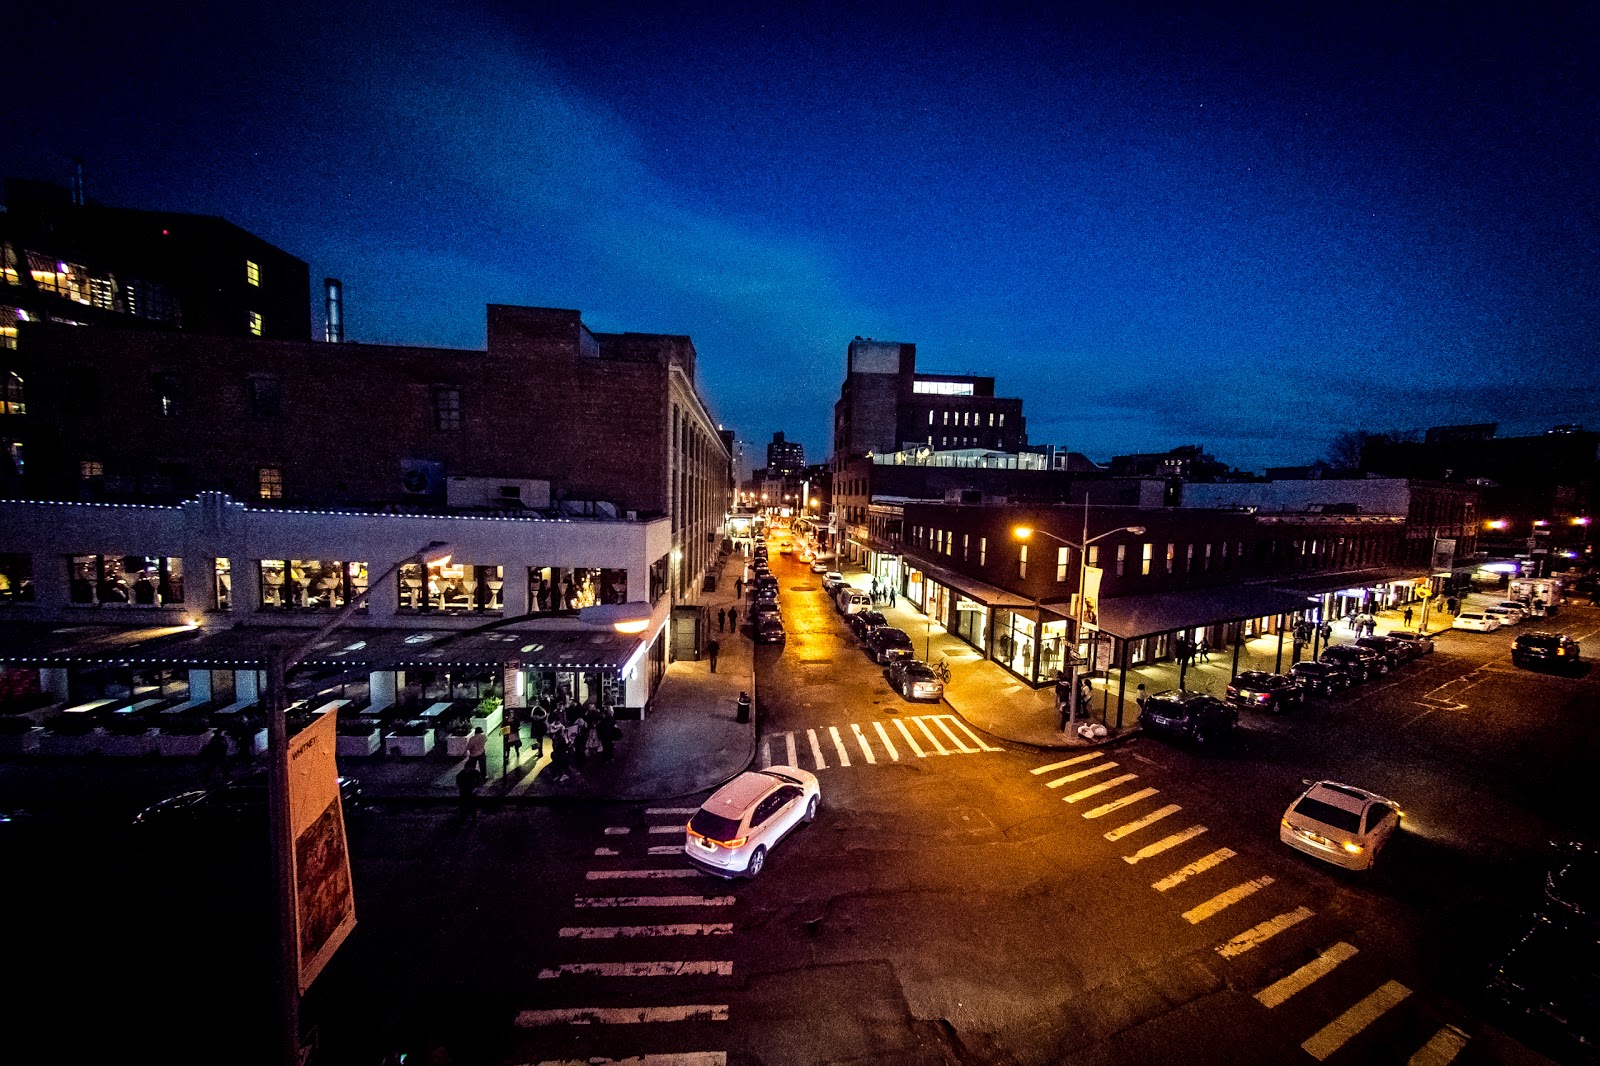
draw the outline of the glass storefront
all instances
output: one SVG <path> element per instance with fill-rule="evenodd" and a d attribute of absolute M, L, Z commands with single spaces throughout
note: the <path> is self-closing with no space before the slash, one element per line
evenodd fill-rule
<path fill-rule="evenodd" d="M 902 594 L 914 604 L 919 610 L 923 608 L 924 602 L 924 576 L 921 571 L 913 567 L 906 567 L 906 581 Z"/>
<path fill-rule="evenodd" d="M 1068 623 L 1064 620 L 1046 621 L 1042 628 L 1039 661 L 1039 679 L 1048 680 L 1055 678 L 1058 672 L 1064 669 L 1066 660 L 1065 653 Z"/>
<path fill-rule="evenodd" d="M 946 623 L 950 616 L 951 591 L 946 586 L 932 581 L 927 581 L 927 607 L 925 612 L 936 626 L 942 626 Z"/>
<path fill-rule="evenodd" d="M 957 605 L 956 633 L 964 640 L 980 651 L 985 651 L 990 609 L 962 595 L 958 600 Z"/>
<path fill-rule="evenodd" d="M 1032 679 L 1036 653 L 1035 634 L 1036 627 L 1034 619 L 1010 610 L 996 610 L 995 615 L 995 629 L 994 660 L 1024 678 Z"/>

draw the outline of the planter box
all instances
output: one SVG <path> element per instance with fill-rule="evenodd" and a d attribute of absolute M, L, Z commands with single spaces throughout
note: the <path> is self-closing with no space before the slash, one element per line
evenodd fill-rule
<path fill-rule="evenodd" d="M 105 735 L 97 729 L 85 735 L 67 735 L 44 732 L 39 736 L 38 753 L 47 756 L 85 756 L 95 754 L 100 750 Z"/>
<path fill-rule="evenodd" d="M 375 729 L 369 733 L 361 736 L 339 735 L 336 742 L 336 755 L 341 756 L 362 757 L 374 755 L 379 751 L 380 739 L 378 731 Z"/>
<path fill-rule="evenodd" d="M 428 755 L 434 748 L 434 731 L 430 730 L 420 735 L 390 735 L 385 737 L 383 743 L 384 750 L 389 754 L 404 757 L 420 757 Z"/>
<path fill-rule="evenodd" d="M 503 708 L 496 710 L 486 717 L 479 717 L 475 716 L 470 719 L 470 725 L 474 728 L 482 728 L 486 736 L 492 736 L 503 720 Z"/>
<path fill-rule="evenodd" d="M 447 755 L 454 758 L 464 757 L 466 753 L 466 746 L 471 735 L 456 736 L 445 734 L 444 738 L 444 747 Z"/>
<path fill-rule="evenodd" d="M 137 735 L 122 735 L 106 734 L 101 745 L 101 751 L 107 756 L 135 757 L 152 755 L 157 749 L 156 735 L 152 729 Z"/>
<path fill-rule="evenodd" d="M 155 743 L 155 749 L 160 756 L 177 757 L 197 757 L 211 737 L 213 731 L 209 730 L 195 735 L 169 734 L 158 734 Z"/>
<path fill-rule="evenodd" d="M 0 756 L 11 756 L 35 753 L 38 748 L 39 738 L 44 733 L 41 727 L 36 726 L 23 733 L 0 735 Z"/>

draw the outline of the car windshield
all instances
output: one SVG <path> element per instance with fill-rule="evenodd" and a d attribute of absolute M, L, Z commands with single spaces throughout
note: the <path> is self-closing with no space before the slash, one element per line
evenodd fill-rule
<path fill-rule="evenodd" d="M 1355 834 L 1359 829 L 1360 817 L 1358 812 L 1352 811 L 1307 796 L 1301 798 L 1294 808 L 1294 812 L 1327 825 Z"/>
<path fill-rule="evenodd" d="M 879 629 L 877 639 L 885 645 L 902 646 L 909 646 L 911 642 L 908 636 L 902 631 L 895 629 Z"/>
<path fill-rule="evenodd" d="M 712 840 L 723 841 L 734 839 L 740 826 L 738 822 L 701 808 L 692 818 L 688 827 L 694 832 Z"/>
<path fill-rule="evenodd" d="M 919 663 L 915 663 L 908 665 L 905 669 L 905 674 L 910 678 L 920 680 L 931 679 L 935 676 L 930 668 L 923 664 Z"/>
<path fill-rule="evenodd" d="M 863 626 L 876 626 L 883 625 L 887 619 L 880 613 L 873 611 L 863 612 L 857 616 Z"/>

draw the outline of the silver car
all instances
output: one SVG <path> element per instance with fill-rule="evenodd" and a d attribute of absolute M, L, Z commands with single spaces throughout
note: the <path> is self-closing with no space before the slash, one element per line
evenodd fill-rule
<path fill-rule="evenodd" d="M 696 867 L 720 877 L 755 876 L 763 869 L 768 853 L 797 826 L 815 819 L 821 797 L 816 776 L 806 770 L 777 764 L 760 771 L 748 771 L 722 787 L 706 801 L 688 822 L 685 855 Z"/>

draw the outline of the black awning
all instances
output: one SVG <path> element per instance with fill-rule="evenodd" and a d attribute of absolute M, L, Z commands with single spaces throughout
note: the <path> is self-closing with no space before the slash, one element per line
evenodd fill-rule
<path fill-rule="evenodd" d="M 1132 639 L 1179 630 L 1189 629 L 1300 610 L 1304 605 L 1305 593 L 1258 585 L 1246 585 L 1193 590 L 1102 600 L 1100 604 L 1101 629 L 1121 639 Z"/>

